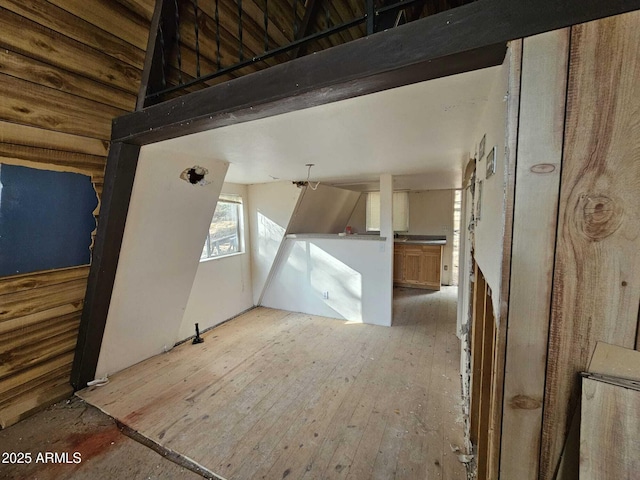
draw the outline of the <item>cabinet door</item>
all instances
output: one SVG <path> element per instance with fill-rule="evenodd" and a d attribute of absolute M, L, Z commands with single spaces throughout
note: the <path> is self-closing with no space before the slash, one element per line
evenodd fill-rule
<path fill-rule="evenodd" d="M 441 277 L 441 247 L 431 248 L 424 248 L 421 259 L 420 278 L 420 283 L 424 285 L 432 287 L 436 289 L 440 289 Z"/>
<path fill-rule="evenodd" d="M 410 247 L 405 247 L 404 264 L 404 278 L 403 282 L 406 283 L 421 284 L 422 254 L 421 248 Z"/>
<path fill-rule="evenodd" d="M 402 282 L 404 277 L 404 251 L 402 246 L 394 246 L 394 259 L 393 276 L 394 282 Z"/>

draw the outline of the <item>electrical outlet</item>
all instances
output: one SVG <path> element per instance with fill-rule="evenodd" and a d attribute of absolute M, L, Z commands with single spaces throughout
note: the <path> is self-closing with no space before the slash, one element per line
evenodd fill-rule
<path fill-rule="evenodd" d="M 323 299 L 329 299 L 329 293 L 328 291 L 324 291 L 323 294 Z"/>

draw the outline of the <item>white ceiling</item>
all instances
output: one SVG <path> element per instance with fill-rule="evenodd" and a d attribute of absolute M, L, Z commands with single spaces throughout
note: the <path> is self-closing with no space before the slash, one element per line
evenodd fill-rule
<path fill-rule="evenodd" d="M 229 162 L 230 167 L 225 181 L 243 184 L 263 183 L 275 180 L 305 180 L 307 173 L 306 163 L 312 163 L 311 180 L 342 184 L 375 181 L 382 172 L 400 175 L 399 182 L 411 186 L 395 185 L 401 188 L 459 188 L 463 162 L 473 148 L 473 132 L 500 67 L 492 68 L 456 75 L 262 119 L 215 129 L 155 144 L 154 151 L 169 157 L 186 153 L 191 157 L 213 158 Z"/>

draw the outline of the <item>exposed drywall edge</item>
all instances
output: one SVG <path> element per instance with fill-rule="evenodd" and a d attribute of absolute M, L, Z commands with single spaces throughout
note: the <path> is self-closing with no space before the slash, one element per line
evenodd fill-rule
<path fill-rule="evenodd" d="M 476 161 L 476 193 L 474 199 L 475 226 L 474 231 L 474 257 L 490 288 L 495 320 L 499 324 L 500 318 L 500 308 L 501 274 L 506 208 L 506 190 L 508 170 L 506 166 L 507 111 L 508 83 L 510 64 L 508 52 L 505 60 L 491 90 L 485 109 L 480 117 L 474 140 L 478 143 L 486 133 L 485 154 Z M 486 178 L 486 161 L 488 153 L 496 146 L 496 172 L 490 178 Z M 480 220 L 477 216 L 477 201 L 480 181 L 483 185 L 480 204 L 481 208 Z M 479 156 L 476 149 L 476 158 Z"/>

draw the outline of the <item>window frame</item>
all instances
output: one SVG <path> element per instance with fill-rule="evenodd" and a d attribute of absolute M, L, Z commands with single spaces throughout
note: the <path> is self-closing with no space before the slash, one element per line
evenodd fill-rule
<path fill-rule="evenodd" d="M 200 258 L 199 262 L 205 262 L 218 259 L 227 258 L 233 256 L 240 255 L 245 253 L 244 242 L 244 208 L 242 196 L 238 194 L 221 194 L 216 204 L 216 208 L 212 217 L 201 252 Z M 236 223 L 235 227 L 236 247 L 234 251 L 223 253 L 213 254 L 216 248 L 212 246 L 211 229 L 214 224 L 216 213 L 220 204 L 226 204 L 235 205 L 236 209 Z M 208 256 L 204 256 L 205 248 Z"/>
<path fill-rule="evenodd" d="M 380 232 L 380 191 L 374 191 L 372 192 L 367 192 L 367 195 L 365 209 L 365 228 L 366 232 Z M 406 210 L 403 215 L 406 220 L 406 229 L 396 229 L 394 223 L 393 227 L 394 233 L 404 233 L 409 232 L 410 228 L 409 222 L 410 220 L 410 210 L 409 191 L 394 191 L 393 214 L 392 222 L 395 223 L 396 219 L 396 208 L 401 203 L 396 201 L 397 196 L 402 195 L 406 198 L 402 202 L 406 208 Z M 372 208 L 375 209 L 370 203 L 375 195 L 377 199 L 377 211 L 378 215 L 377 224 L 377 229 L 370 218 Z"/>

